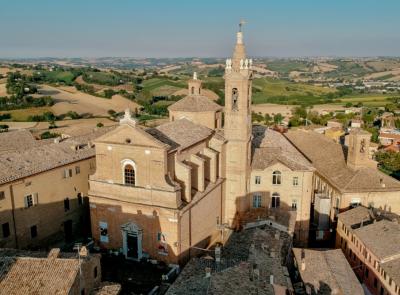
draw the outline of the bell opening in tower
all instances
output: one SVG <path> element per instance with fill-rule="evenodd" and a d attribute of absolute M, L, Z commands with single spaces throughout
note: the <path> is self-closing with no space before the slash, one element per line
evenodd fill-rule
<path fill-rule="evenodd" d="M 237 111 L 238 109 L 238 90 L 237 88 L 233 88 L 232 91 L 232 110 Z"/>

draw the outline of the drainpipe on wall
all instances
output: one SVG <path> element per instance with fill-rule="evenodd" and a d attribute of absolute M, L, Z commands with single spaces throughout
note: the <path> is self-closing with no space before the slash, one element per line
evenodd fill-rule
<path fill-rule="evenodd" d="M 14 186 L 10 185 L 10 192 L 12 207 L 12 213 L 13 223 L 14 231 L 15 241 L 15 245 L 17 249 L 19 248 L 18 245 L 18 240 L 16 226 L 15 209 L 14 195 L 13 191 L 13 187 Z"/>

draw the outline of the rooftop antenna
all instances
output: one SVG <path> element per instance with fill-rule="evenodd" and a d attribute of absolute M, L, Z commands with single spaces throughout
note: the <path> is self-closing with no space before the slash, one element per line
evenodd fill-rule
<path fill-rule="evenodd" d="M 242 32 L 242 26 L 247 23 L 244 19 L 241 19 L 239 23 L 239 32 Z"/>

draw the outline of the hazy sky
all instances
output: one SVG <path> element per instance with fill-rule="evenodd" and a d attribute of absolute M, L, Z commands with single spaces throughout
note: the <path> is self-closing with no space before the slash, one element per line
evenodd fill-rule
<path fill-rule="evenodd" d="M 322 55 L 351 56 L 369 56 L 382 55 L 400 56 L 400 0 L 390 0 L 234 0 L 139 0 L 1 0 L 0 19 L 0 57 L 89 57 L 112 56 L 149 57 L 184 57 L 201 56 L 224 57 L 230 55 L 234 41 L 238 23 L 241 17 L 249 22 L 244 29 L 248 54 L 252 56 L 318 56 Z"/>

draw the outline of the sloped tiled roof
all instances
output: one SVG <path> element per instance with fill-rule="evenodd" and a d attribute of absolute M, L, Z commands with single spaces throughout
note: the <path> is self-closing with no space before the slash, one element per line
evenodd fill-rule
<path fill-rule="evenodd" d="M 177 111 L 196 112 L 200 112 L 217 111 L 222 110 L 222 106 L 221 106 L 217 104 L 207 97 L 206 96 L 198 95 L 190 95 L 185 97 L 168 107 L 169 112 L 170 111 Z"/>
<path fill-rule="evenodd" d="M 258 169 L 262 170 L 278 162 L 283 164 L 293 170 L 312 170 L 313 167 L 309 161 L 279 132 L 259 126 L 253 127 L 252 156 L 252 162 L 251 164 L 253 169 Z"/>
<path fill-rule="evenodd" d="M 319 173 L 341 192 L 383 191 L 400 191 L 400 182 L 374 168 L 365 167 L 357 170 L 353 170 L 348 167 L 346 163 L 344 147 L 334 142 L 330 139 L 322 135 L 312 131 L 300 130 L 290 130 L 285 136 L 308 158 Z"/>
<path fill-rule="evenodd" d="M 400 284 L 400 258 L 398 258 L 381 264 L 381 266 L 387 274 L 394 282 L 398 287 Z"/>
<path fill-rule="evenodd" d="M 380 259 L 394 255 L 400 255 L 400 225 L 396 222 L 386 220 L 382 220 L 359 228 L 355 230 L 355 233 L 370 251 L 371 251 Z"/>
<path fill-rule="evenodd" d="M 151 128 L 146 130 L 147 132 L 160 141 L 169 145 L 173 149 L 179 148 L 183 149 L 204 140 L 214 133 L 211 129 L 210 129 L 201 125 L 198 125 L 184 118 L 182 119 L 173 121 L 159 126 L 155 128 Z"/>
<path fill-rule="evenodd" d="M 362 223 L 360 222 L 367 222 L 372 220 L 373 218 L 372 214 L 373 214 L 368 208 L 361 206 L 357 206 L 357 207 L 350 210 L 348 210 L 339 214 L 338 215 L 339 220 L 350 229 L 351 229 L 352 226 L 357 224 L 357 225 Z"/>
<path fill-rule="evenodd" d="M 55 294 L 60 295 L 65 294 L 69 294 L 79 272 L 79 261 L 76 259 L 58 259 L 38 258 L 16 257 L 3 257 L 0 261 L 0 293 L 9 295 L 26 294 Z"/>
<path fill-rule="evenodd" d="M 27 149 L 38 145 L 38 143 L 30 132 L 26 130 L 20 130 L 14 131 L 4 132 L 0 133 L 0 154 L 15 151 Z"/>
<path fill-rule="evenodd" d="M 363 295 L 364 291 L 355 274 L 351 268 L 341 250 L 342 249 L 330 250 L 316 250 L 293 248 L 293 252 L 299 267 L 299 271 L 304 284 L 311 284 L 315 289 L 315 294 L 332 294 L 355 295 Z M 306 266 L 304 271 L 301 268 L 301 264 L 302 250 L 303 252 Z"/>
<path fill-rule="evenodd" d="M 2 154 L 0 156 L 0 184 L 5 183 L 52 169 L 95 156 L 95 148 L 88 145 L 90 141 L 110 130 L 109 128 L 101 128 L 98 130 L 82 136 L 69 138 L 58 143 L 50 143 L 42 145 L 34 146 L 28 149 Z M 74 148 L 78 146 L 80 147 L 78 149 Z"/>

